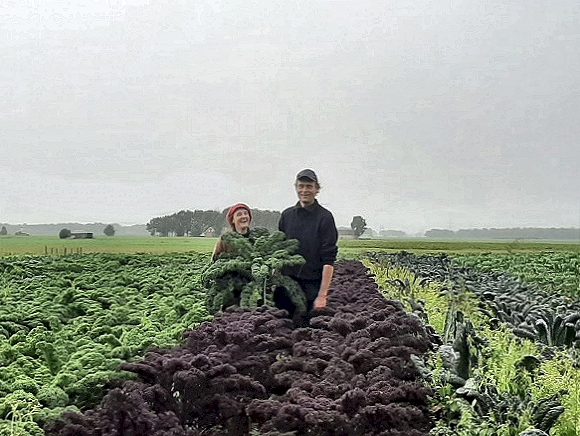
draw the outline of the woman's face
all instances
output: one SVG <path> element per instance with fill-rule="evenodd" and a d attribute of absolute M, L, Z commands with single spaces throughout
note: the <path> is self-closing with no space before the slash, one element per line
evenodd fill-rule
<path fill-rule="evenodd" d="M 249 212 L 245 208 L 240 208 L 234 212 L 233 218 L 233 222 L 236 232 L 240 233 L 244 233 L 245 230 L 250 226 L 251 220 Z"/>

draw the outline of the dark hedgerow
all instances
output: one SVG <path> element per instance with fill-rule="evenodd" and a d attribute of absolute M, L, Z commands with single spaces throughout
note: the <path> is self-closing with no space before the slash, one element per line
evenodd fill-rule
<path fill-rule="evenodd" d="M 172 349 L 150 351 L 141 362 L 121 364 L 122 369 L 136 373 L 139 377 L 108 393 L 99 407 L 81 414 L 67 413 L 62 420 L 45 429 L 48 435 L 110 436 L 114 435 L 193 436 L 201 435 L 246 436 L 252 434 L 275 436 L 290 435 L 353 436 L 357 435 L 410 436 L 427 435 L 432 425 L 428 411 L 428 390 L 420 383 L 418 371 L 412 363 L 411 355 L 421 355 L 429 350 L 431 344 L 418 318 L 405 313 L 400 303 L 384 299 L 364 266 L 358 262 L 342 261 L 337 264 L 327 308 L 311 318 L 311 327 L 295 329 L 285 311 L 263 307 L 256 310 L 232 308 L 214 319 L 184 333 L 185 345 Z"/>

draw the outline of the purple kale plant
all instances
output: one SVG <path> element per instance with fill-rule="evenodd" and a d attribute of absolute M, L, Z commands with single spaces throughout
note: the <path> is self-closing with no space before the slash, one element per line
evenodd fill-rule
<path fill-rule="evenodd" d="M 422 355 L 429 351 L 431 344 L 419 318 L 405 313 L 400 302 L 385 300 L 363 264 L 353 261 L 342 261 L 337 263 L 326 309 L 313 313 L 309 327 L 296 328 L 285 311 L 264 307 L 257 309 L 229 309 L 212 320 L 185 332 L 183 345 L 175 348 L 150 350 L 139 362 L 121 364 L 120 369 L 138 374 L 138 378 L 110 391 L 97 408 L 80 413 L 66 413 L 59 421 L 44 428 L 48 435 L 111 436 L 115 435 L 190 436 L 204 435 L 221 436 L 247 436 L 253 433 L 271 436 L 296 435 L 345 436 L 368 435 L 395 436 L 403 435 L 412 436 L 427 435 L 433 425 L 428 410 L 429 391 L 421 382 L 420 375 L 411 359 L 412 355 Z"/>

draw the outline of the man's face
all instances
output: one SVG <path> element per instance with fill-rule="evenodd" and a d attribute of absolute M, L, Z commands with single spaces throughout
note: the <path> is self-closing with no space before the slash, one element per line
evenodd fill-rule
<path fill-rule="evenodd" d="M 300 202 L 302 206 L 307 206 L 314 203 L 316 196 L 319 191 L 316 182 L 308 180 L 297 180 L 295 184 L 296 191 Z"/>

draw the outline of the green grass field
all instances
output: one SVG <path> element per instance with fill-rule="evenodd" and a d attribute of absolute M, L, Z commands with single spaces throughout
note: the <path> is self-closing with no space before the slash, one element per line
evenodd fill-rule
<path fill-rule="evenodd" d="M 472 241 L 440 240 L 417 238 L 415 239 L 393 239 L 343 240 L 339 241 L 339 246 L 343 255 L 360 252 L 371 251 L 389 251 L 393 252 L 405 250 L 415 253 L 438 253 L 442 252 L 455 253 L 482 253 L 486 252 L 497 253 L 528 252 L 543 252 L 547 251 L 560 252 L 573 252 L 580 253 L 580 242 L 540 241 L 515 241 L 511 240 L 493 241 Z"/>
<path fill-rule="evenodd" d="M 2 236 L 0 240 L 0 256 L 25 255 L 55 255 L 104 252 L 115 253 L 149 253 L 186 252 L 191 251 L 207 253 L 212 251 L 217 238 L 207 238 L 130 236 L 98 237 L 92 240 L 82 239 L 78 240 L 60 239 L 54 236 Z M 553 251 L 558 252 L 580 252 L 580 243 L 566 243 L 550 241 L 456 241 L 417 239 L 378 239 L 374 240 L 339 240 L 340 257 L 350 257 L 362 252 L 371 251 L 399 251 L 404 250 L 416 253 L 433 253 L 442 252 L 467 253 L 490 252 L 497 253 Z"/>
<path fill-rule="evenodd" d="M 91 239 L 62 239 L 52 236 L 5 236 L 0 238 L 0 256 L 15 255 L 38 255 L 51 254 L 56 255 L 80 253 L 144 253 L 157 254 L 171 252 L 184 252 L 193 251 L 206 253 L 213 250 L 217 238 L 187 238 L 169 237 L 165 238 L 146 236 L 120 236 L 108 237 L 104 236 Z"/>

